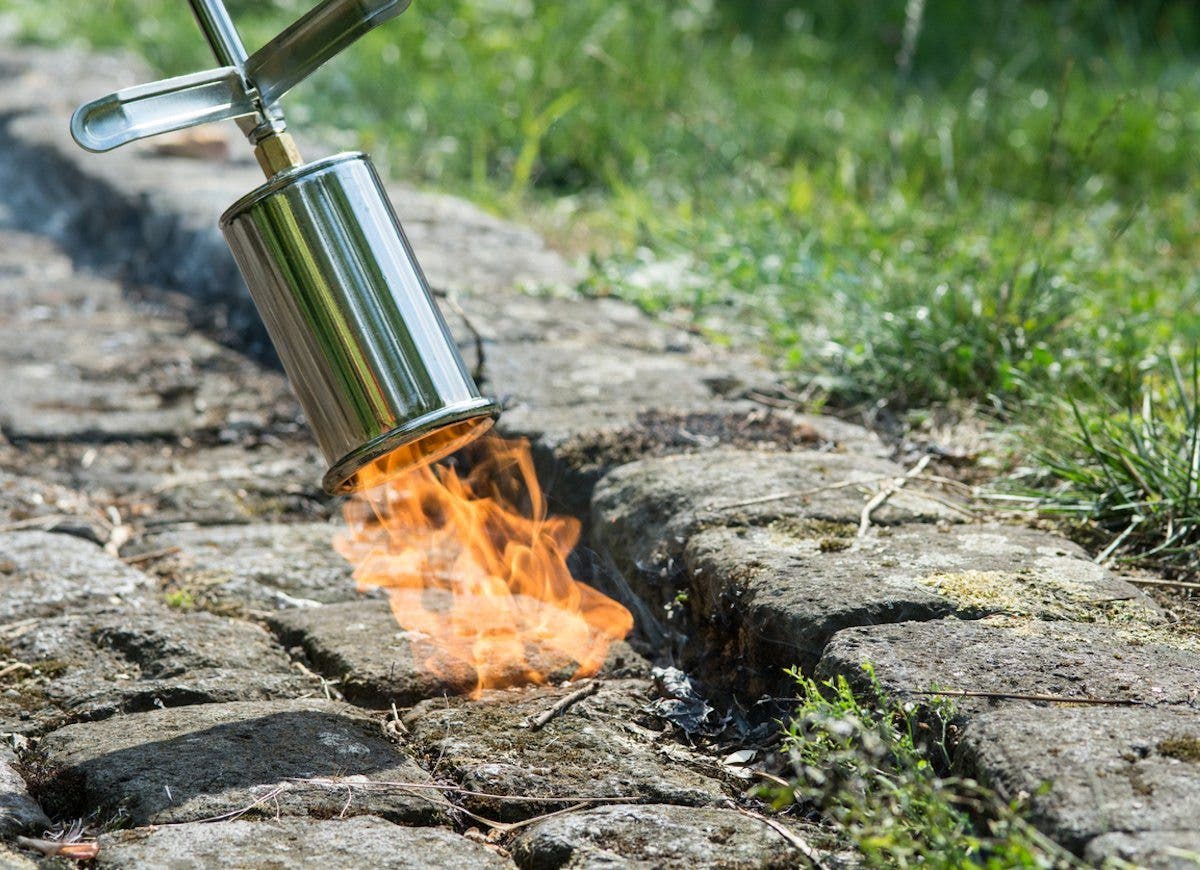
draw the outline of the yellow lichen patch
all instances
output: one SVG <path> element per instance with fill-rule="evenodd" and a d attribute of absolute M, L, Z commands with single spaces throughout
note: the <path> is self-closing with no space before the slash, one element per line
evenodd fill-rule
<path fill-rule="evenodd" d="M 1152 644 L 1164 646 L 1187 652 L 1200 652 L 1200 636 L 1183 632 L 1168 626 L 1158 626 L 1131 623 L 1114 626 L 1115 633 L 1121 640 L 1133 645 Z"/>
<path fill-rule="evenodd" d="M 962 608 L 978 612 L 1080 622 L 1125 622 L 1153 618 L 1152 612 L 1135 600 L 1117 600 L 1105 597 L 1087 585 L 1049 573 L 966 570 L 958 572 L 937 572 L 918 578 L 919 583 L 949 598 Z"/>
<path fill-rule="evenodd" d="M 768 526 L 769 531 L 778 537 L 784 539 L 783 543 L 794 543 L 798 541 L 816 541 L 820 552 L 834 552 L 847 549 L 854 543 L 857 527 L 851 523 L 817 519 L 807 519 L 787 517 L 775 521 Z"/>

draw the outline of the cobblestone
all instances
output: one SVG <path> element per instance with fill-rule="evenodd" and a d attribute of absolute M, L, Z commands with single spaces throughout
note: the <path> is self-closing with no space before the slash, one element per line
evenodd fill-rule
<path fill-rule="evenodd" d="M 118 819 L 134 826 L 195 821 L 247 811 L 249 817 L 374 815 L 403 824 L 441 824 L 449 820 L 438 792 L 419 787 L 432 781 L 413 759 L 383 737 L 378 723 L 351 707 L 325 700 L 207 704 L 132 714 L 102 721 L 69 725 L 44 737 L 39 744 L 36 765 L 42 805 L 58 816 L 69 818 L 99 810 L 105 819 Z M 371 782 L 399 784 L 370 788 Z"/>
<path fill-rule="evenodd" d="M 420 653 L 414 661 L 414 637 L 399 627 L 387 601 L 370 600 L 337 603 L 319 607 L 295 609 L 274 614 L 269 620 L 284 645 L 300 647 L 313 667 L 327 678 L 337 681 L 337 688 L 349 701 L 385 710 L 392 704 L 406 708 L 424 699 L 473 690 L 477 681 L 474 672 L 464 667 L 451 674 L 443 665 L 436 674 L 422 664 Z M 650 665 L 624 642 L 618 642 L 610 650 L 604 673 L 617 676 L 648 675 Z M 570 677 L 576 663 L 548 662 L 545 669 L 551 676 Z M 512 683 L 520 683 L 525 675 L 523 671 L 511 674 Z"/>
<path fill-rule="evenodd" d="M 135 608 L 146 602 L 153 593 L 154 583 L 150 577 L 112 557 L 97 545 L 74 536 L 36 531 L 0 533 L 0 623 L 41 616 L 49 616 L 90 606 L 123 604 Z"/>
<path fill-rule="evenodd" d="M 227 866 L 233 861 L 244 867 L 269 867 L 275 870 L 300 870 L 317 866 L 350 870 L 423 870 L 442 867 L 505 868 L 513 865 L 486 847 L 443 829 L 403 827 L 368 815 L 351 818 L 320 821 L 283 818 L 264 821 L 230 821 L 211 824 L 192 823 L 165 827 L 136 829 L 101 836 L 98 868 L 140 868 L 144 870 L 183 870 Z"/>
<path fill-rule="evenodd" d="M 220 618 L 207 613 L 185 613 L 149 604 L 131 613 L 123 608 L 79 612 L 52 618 L 23 620 L 0 629 L 11 673 L 0 682 L 0 731 L 37 732 L 73 721 L 105 718 L 117 714 L 202 703 L 296 697 L 320 691 L 313 680 L 302 677 L 263 629 L 253 624 Z"/>

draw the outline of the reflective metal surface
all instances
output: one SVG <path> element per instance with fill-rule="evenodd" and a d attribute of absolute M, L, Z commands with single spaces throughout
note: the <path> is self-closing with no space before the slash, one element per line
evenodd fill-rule
<path fill-rule="evenodd" d="M 255 145 L 264 136 L 281 133 L 286 127 L 281 110 L 274 102 L 366 32 L 405 11 L 412 0 L 324 0 L 249 57 L 221 0 L 189 0 L 193 12 L 221 67 L 122 90 L 81 106 L 72 118 L 71 131 L 77 142 L 88 151 L 104 151 L 143 137 L 169 132 L 212 121 L 253 116 L 240 124 Z"/>
<path fill-rule="evenodd" d="M 323 480 L 328 493 L 356 489 L 355 473 L 384 455 L 407 447 L 409 465 L 433 460 L 483 433 L 500 410 L 493 400 L 482 397 L 467 371 L 376 174 L 365 154 L 343 154 L 281 173 L 228 209 L 220 224 L 331 469 Z"/>
<path fill-rule="evenodd" d="M 330 59 L 368 31 L 405 11 L 412 0 L 326 0 L 307 13 L 248 58 L 244 67 L 247 78 L 257 89 L 264 104 L 272 103 Z"/>
<path fill-rule="evenodd" d="M 257 104 L 245 91 L 240 72 L 234 67 L 221 68 L 182 76 L 121 90 L 80 107 L 71 118 L 71 133 L 77 143 L 88 151 L 107 151 L 134 140 L 201 124 L 257 113 Z"/>

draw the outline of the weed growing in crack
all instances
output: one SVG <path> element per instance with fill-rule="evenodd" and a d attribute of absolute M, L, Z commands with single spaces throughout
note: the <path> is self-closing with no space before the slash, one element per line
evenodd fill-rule
<path fill-rule="evenodd" d="M 1037 468 L 1012 481 L 1016 500 L 1049 516 L 1089 522 L 1100 536 L 1099 559 L 1114 557 L 1159 566 L 1189 576 L 1200 570 L 1200 432 L 1200 358 L 1194 354 L 1190 373 L 1185 374 L 1175 360 L 1145 376 L 1140 407 L 1128 411 L 1112 404 L 1088 407 L 1073 402 L 1068 405 L 1075 427 L 1043 442 L 1046 446 L 1034 455 Z"/>
<path fill-rule="evenodd" d="M 789 786 L 772 789 L 770 795 L 778 808 L 794 803 L 809 804 L 847 831 L 869 867 L 1006 867 L 1052 868 L 1082 865 L 1022 820 L 1018 808 L 971 779 L 944 775 L 949 768 L 950 707 L 946 705 L 916 706 L 894 702 L 886 696 L 867 667 L 873 689 L 869 694 L 856 693 L 843 676 L 820 685 L 793 669 L 790 673 L 799 686 L 799 706 L 784 733 L 783 746 L 794 774 Z"/>

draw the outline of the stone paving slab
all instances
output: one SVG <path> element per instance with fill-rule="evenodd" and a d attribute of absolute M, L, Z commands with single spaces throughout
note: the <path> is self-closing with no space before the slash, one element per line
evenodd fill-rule
<path fill-rule="evenodd" d="M 0 448 L 0 465 L 16 478 L 18 469 L 34 469 L 43 480 L 26 484 L 32 488 L 59 486 L 87 493 L 87 500 L 98 507 L 114 507 L 123 520 L 148 530 L 181 523 L 227 525 L 280 520 L 326 520 L 339 511 L 333 501 L 322 493 L 318 484 L 325 467 L 315 444 L 265 437 L 252 444 L 234 435 L 236 443 L 202 447 L 186 438 L 178 442 L 152 441 L 148 442 L 23 444 L 20 450 Z"/>
<path fill-rule="evenodd" d="M 7 839 L 26 832 L 40 833 L 50 826 L 50 821 L 37 803 L 29 793 L 25 782 L 16 769 L 16 756 L 10 748 L 4 746 L 0 751 L 0 838 Z"/>
<path fill-rule="evenodd" d="M 8 374 L 0 384 L 0 424 L 9 438 L 18 440 L 125 439 L 190 435 L 207 430 L 269 428 L 275 419 L 295 419 L 295 404 L 281 375 L 249 368 L 234 354 L 186 328 L 186 324 L 152 317 L 128 309 L 75 315 L 60 321 L 13 318 L 0 325 L 0 360 Z"/>
<path fill-rule="evenodd" d="M 1098 866 L 1108 861 L 1121 860 L 1147 870 L 1193 870 L 1200 865 L 1200 833 L 1193 826 L 1180 830 L 1147 832 L 1134 834 L 1120 833 L 1105 834 L 1090 841 L 1084 851 L 1084 859 Z"/>
<path fill-rule="evenodd" d="M 103 544 L 107 539 L 111 522 L 84 492 L 5 470 L 0 466 L 0 526 L 6 531 L 30 530 L 54 531 L 78 536 L 97 544 Z M 4 462 L 4 451 L 0 446 L 0 463 Z"/>
<path fill-rule="evenodd" d="M 35 760 L 25 765 L 34 772 L 37 796 L 48 812 L 67 819 L 99 809 L 106 818 L 117 816 L 134 826 L 203 820 L 239 811 L 257 803 L 250 816 L 315 816 L 321 818 L 370 814 L 403 824 L 429 825 L 446 823 L 445 803 L 436 792 L 399 788 L 349 790 L 343 785 L 292 781 L 352 777 L 358 782 L 430 783 L 429 777 L 411 756 L 384 738 L 379 723 L 347 705 L 321 700 L 302 700 L 198 705 L 132 714 L 100 721 L 69 725 L 40 739 Z"/>
<path fill-rule="evenodd" d="M 32 323 L 61 320 L 66 317 L 85 315 L 99 311 L 122 310 L 127 307 L 121 287 L 116 282 L 96 276 L 78 274 L 71 260 L 59 246 L 46 237 L 8 230 L 0 230 L 0 312 L 13 321 Z"/>
<path fill-rule="evenodd" d="M 350 702 L 380 709 L 411 706 L 422 700 L 470 691 L 478 683 L 473 671 L 462 668 L 448 674 L 445 661 L 437 675 L 421 665 L 420 640 L 398 626 L 389 602 L 377 599 L 345 602 L 280 612 L 267 618 L 270 625 L 287 647 L 300 647 L 314 670 L 337 682 L 337 688 Z M 650 665 L 623 641 L 612 646 L 602 673 L 614 676 L 649 676 Z M 549 662 L 543 667 L 551 677 L 570 678 L 574 666 Z M 513 683 L 521 682 L 524 671 L 513 674 Z"/>
<path fill-rule="evenodd" d="M 123 831 L 104 835 L 99 839 L 100 853 L 94 866 L 102 868 L 141 868 L 145 870 L 222 870 L 231 866 L 297 870 L 322 866 L 334 870 L 387 870 L 425 870 L 429 868 L 512 868 L 512 864 L 487 847 L 444 829 L 403 827 L 369 815 L 320 821 L 283 818 L 263 821 L 229 821 L 209 824 L 197 823 Z"/>
<path fill-rule="evenodd" d="M 89 607 L 121 605 L 135 609 L 150 600 L 156 585 L 150 577 L 112 557 L 97 545 L 74 536 L 36 531 L 0 532 L 0 623 L 42 616 L 50 616 Z"/>
<path fill-rule="evenodd" d="M 803 856 L 777 832 L 761 822 L 724 808 L 637 804 L 605 806 L 558 816 L 539 822 L 522 832 L 512 844 L 513 858 L 522 870 L 594 870 L 605 868 L 719 867 L 728 870 L 783 870 L 807 865 Z"/>
<path fill-rule="evenodd" d="M 938 689 L 1129 700 L 1136 703 L 1200 708 L 1200 652 L 1170 645 L 1174 637 L 1167 631 L 1137 624 L 1090 624 L 997 618 L 970 622 L 952 619 L 846 629 L 832 637 L 817 667 L 817 676 L 823 679 L 841 673 L 866 690 L 867 684 L 861 665 L 870 663 L 882 689 L 893 698 L 911 700 L 911 693 Z M 1021 706 L 1023 702 L 1005 699 L 953 698 L 954 708 L 966 716 L 1000 707 Z"/>
<path fill-rule="evenodd" d="M 120 609 L 20 621 L 0 629 L 0 641 L 7 667 L 17 666 L 0 680 L 0 731 L 38 732 L 74 721 L 105 718 L 117 714 L 202 703 L 299 697 L 320 691 L 314 680 L 301 676 L 263 628 L 249 623 L 220 618 L 207 613 L 183 613 L 150 604 L 130 613 Z"/>
<path fill-rule="evenodd" d="M 146 535 L 138 546 L 148 552 L 178 549 L 155 562 L 154 568 L 170 588 L 185 589 L 211 607 L 245 607 L 262 610 L 277 610 L 330 602 L 359 600 L 364 594 L 357 591 L 350 564 L 333 548 L 332 540 L 340 527 L 327 523 L 260 523 L 232 526 L 177 527 Z"/>
<path fill-rule="evenodd" d="M 798 664 L 810 672 L 831 636 L 846 627 L 935 619 L 950 615 L 972 618 L 996 614 L 1081 621 L 1114 620 L 1164 623 L 1161 609 L 1136 588 L 1095 563 L 1079 548 L 1058 537 L 1021 527 L 913 524 L 874 529 L 862 538 L 852 523 L 784 521 L 765 527 L 711 528 L 691 537 L 683 553 L 691 613 L 706 632 L 706 646 L 723 652 L 713 657 L 715 675 L 754 694 L 753 686 L 778 682 L 784 668 Z"/>
<path fill-rule="evenodd" d="M 869 497 L 905 472 L 893 462 L 856 455 L 802 451 L 784 453 L 716 448 L 699 454 L 661 457 L 628 463 L 607 474 L 597 487 L 592 503 L 592 544 L 611 553 L 617 568 L 637 593 L 659 605 L 669 602 L 678 590 L 664 578 L 664 570 L 679 560 L 687 540 L 702 529 L 715 526 L 758 526 L 786 520 L 817 521 L 857 525 Z M 922 493 L 917 485 L 897 491 L 872 517 L 877 524 L 952 521 L 963 518 L 939 499 Z"/>
<path fill-rule="evenodd" d="M 1079 853 L 1091 839 L 1111 832 L 1146 833 L 1193 830 L 1200 810 L 1200 711 L 1179 709 L 1105 709 L 1076 707 L 1047 709 L 1026 708 L 997 711 L 974 717 L 965 727 L 958 751 L 960 762 L 1012 799 L 1023 795 L 1028 802 L 1030 820 L 1057 841 Z"/>
<path fill-rule="evenodd" d="M 445 776 L 472 791 L 511 796 L 516 800 L 464 795 L 461 803 L 474 812 L 498 820 L 520 820 L 570 805 L 574 800 L 549 801 L 545 798 L 627 797 L 662 803 L 705 806 L 730 794 L 716 765 L 674 743 L 662 721 L 644 714 L 646 682 L 633 680 L 602 681 L 598 694 L 582 700 L 540 730 L 532 730 L 525 724 L 575 688 L 571 686 L 488 691 L 477 700 L 462 697 L 424 701 L 403 717 L 409 744 L 437 776 Z"/>

